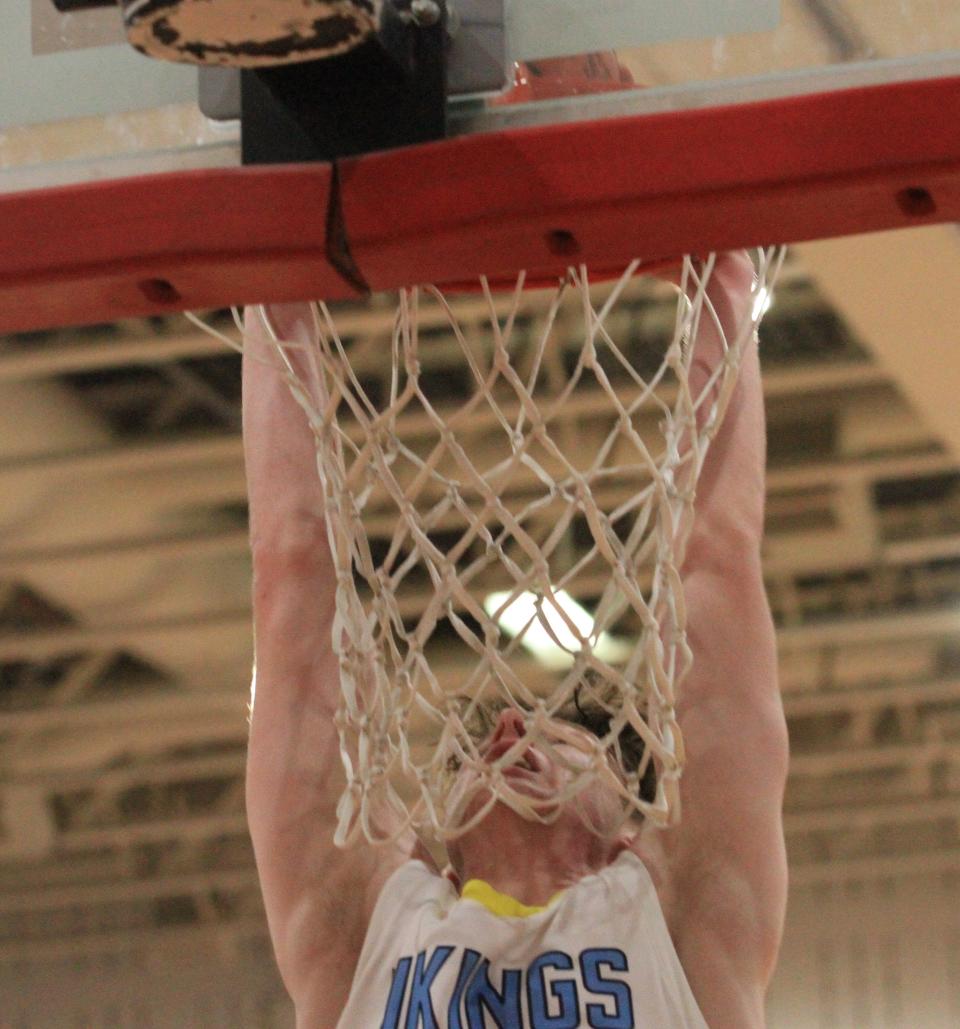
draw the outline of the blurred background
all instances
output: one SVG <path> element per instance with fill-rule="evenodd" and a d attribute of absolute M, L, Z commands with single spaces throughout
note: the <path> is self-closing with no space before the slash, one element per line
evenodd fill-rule
<path fill-rule="evenodd" d="M 0 337 L 0 1029 L 264 1029 L 293 1026 L 293 1014 L 273 962 L 244 814 L 244 772 L 252 647 L 238 356 L 179 316 Z M 960 280 L 960 231 L 948 226 L 793 247 L 761 334 L 769 433 L 766 582 L 778 628 L 780 679 L 793 748 L 784 819 L 792 877 L 786 936 L 768 1007 L 773 1029 L 953 1029 L 960 1024 Z M 122 47 L 115 9 L 59 17 L 48 0 L 6 5 L 0 67 L 0 192 L 132 171 L 238 164 L 238 124 L 200 116 L 194 71 L 142 61 Z M 619 55 L 639 84 L 694 83 L 693 100 L 749 76 L 845 65 L 839 81 L 852 82 L 877 58 L 955 59 L 960 22 L 956 0 L 782 0 L 775 33 L 663 42 Z M 377 352 L 389 340 L 392 312 L 388 297 L 338 307 L 336 320 L 371 380 L 385 372 Z M 662 341 L 674 324 L 671 292 L 650 282 L 634 289 L 618 309 L 615 331 L 627 340 Z M 458 349 L 435 345 L 433 377 L 456 389 Z M 452 679 L 470 668 L 472 654 L 453 645 L 442 654 Z M 579 326 L 562 320 L 554 347 L 573 354 Z M 481 324 L 475 300 L 456 304 L 462 325 Z M 575 435 L 586 405 L 571 405 L 566 431 Z M 534 323 L 545 298 L 533 296 L 522 326 Z M 537 32 L 577 30 L 557 19 Z"/>
<path fill-rule="evenodd" d="M 0 343 L 0 1025 L 6 1029 L 290 1026 L 293 1014 L 273 964 L 245 821 L 243 784 L 252 647 L 238 356 L 178 316 L 4 337 Z M 774 1027 L 960 1026 L 960 404 L 960 234 L 953 226 L 795 247 L 761 333 L 769 428 L 767 586 L 779 633 L 781 683 L 793 746 L 785 821 L 792 876 L 787 932 L 768 1011 Z M 673 323 L 673 299 L 655 284 L 639 287 L 622 307 L 619 333 L 655 336 Z M 337 322 L 353 346 L 386 344 L 392 321 L 386 299 L 340 308 Z M 447 655 L 467 668 L 467 650 Z"/>

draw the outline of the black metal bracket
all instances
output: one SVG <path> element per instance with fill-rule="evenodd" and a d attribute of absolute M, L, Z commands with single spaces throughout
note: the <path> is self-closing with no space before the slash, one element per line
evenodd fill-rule
<path fill-rule="evenodd" d="M 323 161 L 442 139 L 446 131 L 446 67 L 447 21 L 446 0 L 385 0 L 381 28 L 377 36 L 342 56 L 254 71 L 244 69 L 241 76 L 242 163 L 246 164 Z"/>
<path fill-rule="evenodd" d="M 51 0 L 57 10 L 63 13 L 69 13 L 87 9 L 106 7 L 115 7 L 117 4 L 117 0 Z"/>

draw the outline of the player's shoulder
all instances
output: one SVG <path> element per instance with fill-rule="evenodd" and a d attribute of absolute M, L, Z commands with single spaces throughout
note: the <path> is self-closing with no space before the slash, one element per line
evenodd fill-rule
<path fill-rule="evenodd" d="M 670 863 L 656 832 L 645 828 L 633 838 L 625 849 L 640 862 L 636 866 L 646 873 L 652 883 L 669 927 L 670 923 L 667 913 L 673 902 L 670 874 Z"/>
<path fill-rule="evenodd" d="M 401 869 L 418 870 L 421 878 L 431 874 L 421 862 L 412 860 L 413 845 L 409 839 L 404 839 L 385 847 L 376 848 L 361 844 L 346 851 L 334 848 L 317 864 L 321 871 L 312 890 L 306 891 L 291 913 L 283 932 L 288 958 L 283 969 L 285 983 L 297 1010 L 297 1024 L 306 1026 L 335 1025 L 346 1003 L 379 902 L 389 881 Z M 407 889 L 416 892 L 417 884 L 411 881 Z M 379 917 L 390 918 L 388 910 Z"/>
<path fill-rule="evenodd" d="M 640 836 L 631 849 L 640 858 L 654 884 L 669 936 L 695 999 L 710 1026 L 762 1027 L 765 994 L 776 956 L 769 953 L 767 919 L 758 906 L 749 878 L 737 866 L 706 860 L 692 869 L 689 862 L 676 866 L 663 832 L 652 828 Z"/>

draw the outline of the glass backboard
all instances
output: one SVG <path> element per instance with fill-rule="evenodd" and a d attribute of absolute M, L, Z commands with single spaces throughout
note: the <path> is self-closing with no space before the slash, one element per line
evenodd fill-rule
<path fill-rule="evenodd" d="M 734 103 L 888 82 L 960 76 L 960 5 L 951 0 L 677 0 L 667 5 L 656 0 L 460 0 L 454 11 L 457 74 L 484 62 L 489 72 L 479 88 L 469 91 L 470 82 L 455 84 L 449 107 L 450 133 L 464 135 L 506 128 Z M 239 88 L 231 73 L 152 61 L 134 52 L 123 40 L 118 11 L 112 7 L 61 15 L 49 0 L 20 0 L 5 6 L 0 48 L 0 193 L 183 169 L 228 167 L 240 164 Z M 502 104 L 490 101 L 511 82 L 515 62 L 595 50 L 613 50 L 637 86 L 613 92 Z M 490 28 L 502 19 L 503 31 Z"/>

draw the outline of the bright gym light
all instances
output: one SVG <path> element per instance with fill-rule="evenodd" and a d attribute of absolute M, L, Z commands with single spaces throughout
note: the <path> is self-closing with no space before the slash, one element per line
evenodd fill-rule
<path fill-rule="evenodd" d="M 484 599 L 484 608 L 489 616 L 496 617 L 501 628 L 511 636 L 515 637 L 525 630 L 521 643 L 541 664 L 552 670 L 563 670 L 573 665 L 573 653 L 580 652 L 580 644 L 558 609 L 562 610 L 581 636 L 592 636 L 595 622 L 589 612 L 563 590 L 553 592 L 554 602 L 530 592 L 520 593 L 504 608 L 511 596 L 508 592 L 493 592 Z M 598 658 L 612 664 L 621 663 L 627 659 L 632 649 L 628 643 L 616 639 L 608 633 L 602 631 L 593 641 L 592 649 Z"/>
<path fill-rule="evenodd" d="M 761 287 L 758 291 L 754 302 L 753 313 L 754 320 L 760 320 L 769 310 L 773 302 L 773 294 L 772 290 L 766 287 Z"/>

